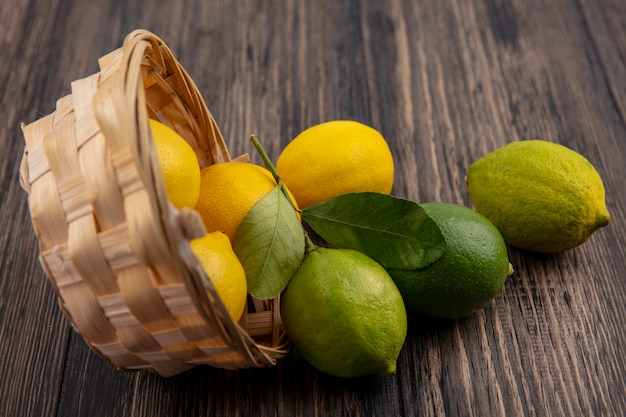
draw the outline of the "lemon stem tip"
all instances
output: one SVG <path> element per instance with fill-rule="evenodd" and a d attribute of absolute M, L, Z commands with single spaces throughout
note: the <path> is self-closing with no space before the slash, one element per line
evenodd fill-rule
<path fill-rule="evenodd" d="M 606 210 L 597 215 L 595 224 L 597 228 L 601 228 L 607 226 L 610 222 L 610 216 L 609 212 Z"/>
<path fill-rule="evenodd" d="M 381 375 L 386 376 L 391 376 L 396 374 L 396 364 L 394 361 L 394 363 L 388 366 L 386 370 L 381 373 Z"/>

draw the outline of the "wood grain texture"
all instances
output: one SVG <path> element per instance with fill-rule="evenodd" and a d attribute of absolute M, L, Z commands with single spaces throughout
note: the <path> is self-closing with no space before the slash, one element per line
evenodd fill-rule
<path fill-rule="evenodd" d="M 619 0 L 475 0 L 429 1 L 317 0 L 209 1 L 187 0 L 156 5 L 144 0 L 5 0 L 0 3 L 0 159 L 0 416 L 300 416 L 576 416 L 580 415 L 619 416 L 626 414 L 626 229 L 626 185 L 626 4 Z M 595 165 L 604 180 L 612 223 L 578 248 L 558 255 L 540 255 L 509 248 L 510 259 L 516 270 L 494 302 L 470 318 L 445 323 L 413 319 L 394 377 L 341 380 L 316 372 L 294 352 L 272 369 L 227 371 L 200 366 L 168 380 L 147 372 L 122 374 L 89 350 L 60 312 L 54 294 L 37 261 L 37 243 L 30 224 L 25 193 L 19 187 L 18 170 L 23 144 L 19 125 L 54 111 L 55 100 L 70 92 L 70 82 L 97 71 L 97 58 L 119 47 L 125 35 L 137 27 L 154 31 L 168 43 L 203 93 L 234 155 L 248 152 L 259 161 L 247 139 L 251 132 L 259 137 L 273 159 L 299 131 L 321 121 L 348 117 L 377 127 L 389 141 L 396 163 L 394 194 L 420 201 L 445 201 L 471 205 L 463 180 L 470 162 L 509 141 L 534 138 L 556 141 L 581 152 Z"/>

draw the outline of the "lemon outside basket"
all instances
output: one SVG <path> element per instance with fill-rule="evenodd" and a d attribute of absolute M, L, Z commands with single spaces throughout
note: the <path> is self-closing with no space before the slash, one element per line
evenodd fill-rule
<path fill-rule="evenodd" d="M 199 364 L 228 369 L 271 366 L 286 353 L 286 336 L 281 325 L 278 299 L 267 301 L 252 300 L 239 323 L 234 323 L 189 245 L 189 240 L 204 235 L 204 227 L 198 213 L 191 209 L 177 210 L 168 201 L 148 123 L 149 118 L 160 119 L 181 134 L 192 146 L 202 167 L 231 159 L 220 131 L 194 83 L 163 41 L 149 31 L 137 30 L 127 35 L 122 47 L 99 59 L 100 72 L 71 83 L 71 94 L 59 99 L 53 113 L 22 127 L 26 143 L 20 170 L 21 185 L 27 192 L 33 227 L 39 242 L 40 262 L 56 293 L 62 310 L 92 350 L 122 370 L 150 369 L 163 376 L 172 376 Z"/>

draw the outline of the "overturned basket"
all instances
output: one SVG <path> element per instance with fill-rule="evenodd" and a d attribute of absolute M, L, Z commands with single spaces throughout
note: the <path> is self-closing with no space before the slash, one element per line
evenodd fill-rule
<path fill-rule="evenodd" d="M 151 369 L 164 376 L 176 375 L 199 363 L 226 369 L 269 366 L 285 355 L 286 336 L 280 324 L 278 300 L 251 303 L 239 323 L 234 323 L 189 246 L 189 240 L 205 233 L 202 222 L 195 210 L 176 210 L 168 201 L 148 123 L 148 118 L 160 119 L 180 133 L 196 151 L 201 167 L 231 159 L 222 136 L 196 86 L 161 39 L 148 31 L 138 30 L 128 35 L 122 47 L 99 59 L 100 72 L 72 83 L 72 93 L 58 100 L 55 112 L 22 128 L 26 143 L 21 169 L 21 185 L 28 192 L 32 223 L 40 243 L 40 261 L 57 294 L 61 308 L 92 350 L 122 370 Z"/>

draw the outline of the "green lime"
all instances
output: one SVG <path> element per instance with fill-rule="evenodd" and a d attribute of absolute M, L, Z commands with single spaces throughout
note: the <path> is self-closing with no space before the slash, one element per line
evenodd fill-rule
<path fill-rule="evenodd" d="M 507 243 L 520 248 L 540 252 L 560 252 L 571 249 L 585 242 L 598 229 L 607 225 L 611 219 L 605 203 L 605 191 L 601 178 L 591 163 L 581 155 L 562 145 L 540 140 L 528 140 L 510 143 L 477 160 L 469 167 L 466 177 L 469 195 L 476 210 L 486 216 L 499 229 Z"/>
<path fill-rule="evenodd" d="M 317 248 L 307 254 L 301 266 L 291 279 L 281 298 L 281 316 L 288 335 L 302 357 L 319 370 L 334 376 L 347 378 L 378 374 L 389 375 L 395 372 L 397 358 L 405 340 L 407 329 L 406 311 L 400 293 L 384 268 L 370 258 L 357 251 L 344 249 Z"/>
<path fill-rule="evenodd" d="M 388 270 L 402 295 L 406 306 L 409 312 L 444 319 L 455 319 L 469 315 L 489 304 L 500 291 L 506 279 L 512 272 L 512 267 L 509 262 L 506 245 L 501 235 L 493 224 L 480 214 L 469 208 L 459 205 L 448 203 L 431 202 L 422 204 L 424 209 L 440 228 L 447 242 L 447 249 L 438 260 L 424 268 L 416 270 Z"/>

